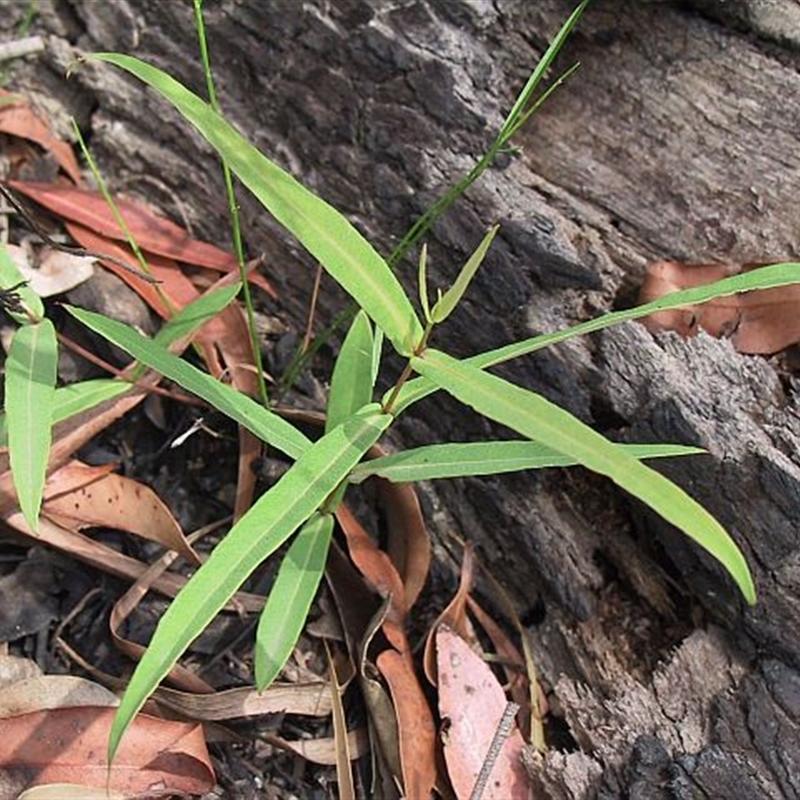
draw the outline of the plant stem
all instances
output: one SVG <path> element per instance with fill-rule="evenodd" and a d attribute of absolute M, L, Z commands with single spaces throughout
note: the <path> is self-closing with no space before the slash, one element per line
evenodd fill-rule
<path fill-rule="evenodd" d="M 255 322 L 255 316 L 245 260 L 238 205 L 236 199 L 232 173 L 226 161 L 221 159 L 222 168 L 231 223 L 233 248 L 238 263 L 242 286 L 242 292 L 247 318 L 248 328 L 260 400 L 265 406 L 269 403 L 259 342 Z M 210 105 L 215 112 L 220 113 L 220 109 L 216 94 L 210 60 L 202 9 L 203 0 L 194 0 L 195 18 L 202 63 Z"/>

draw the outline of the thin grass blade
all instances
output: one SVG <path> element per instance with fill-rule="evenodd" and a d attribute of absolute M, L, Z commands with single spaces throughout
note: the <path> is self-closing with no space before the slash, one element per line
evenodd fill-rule
<path fill-rule="evenodd" d="M 377 476 L 396 483 L 461 477 L 489 475 L 533 469 L 575 466 L 579 462 L 536 441 L 495 441 L 487 442 L 455 443 L 432 445 L 415 448 L 363 462 L 354 469 L 350 476 L 350 482 L 359 483 L 371 476 Z M 706 453 L 702 448 L 667 444 L 616 444 L 622 451 L 637 459 L 672 457 Z"/>
<path fill-rule="evenodd" d="M 133 675 L 115 717 L 109 740 L 109 764 L 113 759 L 123 734 L 148 697 L 186 649 L 228 601 L 255 568 L 279 547 L 317 510 L 389 425 L 392 418 L 375 403 L 352 417 L 313 444 L 272 488 L 262 496 L 228 533 L 177 596 L 161 619 L 148 648 Z"/>
<path fill-rule="evenodd" d="M 323 266 L 326 270 L 356 301 L 383 331 L 401 354 L 409 356 L 422 337 L 422 329 L 407 295 L 386 262 L 344 216 L 263 155 L 205 102 L 167 74 L 137 59 L 119 54 L 99 53 L 91 57 L 123 68 L 150 86 L 170 102 L 201 133 L 264 206 Z"/>
<path fill-rule="evenodd" d="M 343 343 L 332 374 L 326 420 L 325 431 L 329 431 L 360 408 L 372 401 L 373 334 L 369 319 L 363 311 L 359 311 L 354 318 Z"/>
<path fill-rule="evenodd" d="M 299 638 L 325 570 L 326 559 L 334 525 L 334 517 L 330 514 L 315 513 L 303 526 L 295 537 L 281 563 L 278 574 L 260 616 L 256 636 L 255 659 L 255 679 L 257 690 L 262 691 L 270 685 L 278 675 L 291 654 Z"/>
<path fill-rule="evenodd" d="M 50 321 L 45 318 L 36 324 L 23 325 L 14 333 L 5 367 L 5 404 L 11 472 L 21 511 L 32 530 L 38 530 L 38 521 L 52 436 L 53 406 L 58 356 L 55 329 Z"/>
<path fill-rule="evenodd" d="M 124 324 L 95 313 L 70 306 L 64 306 L 70 313 L 86 326 L 103 336 L 139 361 L 179 384 L 234 420 L 263 440 L 295 460 L 311 443 L 298 429 L 247 396 L 216 380 Z"/>
<path fill-rule="evenodd" d="M 563 409 L 538 395 L 430 348 L 421 356 L 412 357 L 413 368 L 459 400 L 485 416 L 576 460 L 580 464 L 611 479 L 650 507 L 693 539 L 710 553 L 726 568 L 737 584 L 748 603 L 755 603 L 755 590 L 748 566 L 741 552 L 725 530 L 704 508 L 668 479 L 643 464 Z"/>
<path fill-rule="evenodd" d="M 642 318 L 651 314 L 690 305 L 698 305 L 710 300 L 743 292 L 771 288 L 800 283 L 800 263 L 788 262 L 769 266 L 727 278 L 712 284 L 671 293 L 648 303 L 633 308 L 609 313 L 554 333 L 540 335 L 471 357 L 463 362 L 484 369 L 520 357 L 569 339 L 601 330 L 613 325 Z M 437 389 L 436 385 L 424 378 L 417 378 L 405 384 L 397 395 L 393 408 L 396 415 Z"/>
<path fill-rule="evenodd" d="M 499 137 L 505 143 L 517 128 L 517 123 L 545 74 L 563 46 L 565 41 L 580 18 L 590 0 L 583 0 L 562 25 L 558 33 L 554 38 L 523 89 L 518 96 L 516 102 L 507 116 Z"/>

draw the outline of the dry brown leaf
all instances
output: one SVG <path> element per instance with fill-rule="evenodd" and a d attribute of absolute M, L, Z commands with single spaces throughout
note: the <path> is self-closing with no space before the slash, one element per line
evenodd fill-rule
<path fill-rule="evenodd" d="M 446 726 L 443 733 L 445 758 L 449 776 L 458 798 L 470 797 L 507 707 L 505 693 L 489 667 L 462 638 L 445 625 L 439 625 L 436 635 L 439 699 L 439 709 Z M 482 794 L 483 800 L 530 800 L 530 787 L 521 762 L 521 754 L 524 743 L 519 731 L 514 728 L 503 742 Z"/>
<path fill-rule="evenodd" d="M 411 658 L 389 647 L 375 659 L 379 670 L 388 683 L 395 706 L 398 721 L 401 763 L 404 789 L 407 797 L 423 800 L 430 797 L 437 780 L 436 755 L 436 729 L 430 708 L 415 673 Z"/>
<path fill-rule="evenodd" d="M 0 688 L 0 719 L 33 712 L 81 706 L 116 707 L 120 701 L 115 694 L 98 683 L 80 677 L 68 675 L 38 675 Z"/>
<path fill-rule="evenodd" d="M 791 285 L 772 289 L 759 290 L 715 299 L 702 304 L 657 313 L 643 318 L 642 323 L 651 331 L 673 330 L 687 337 L 696 335 L 701 328 L 713 336 L 730 338 L 734 347 L 740 352 L 751 354 L 772 354 L 800 341 L 800 285 Z M 763 264 L 748 264 L 740 267 L 720 264 L 688 264 L 671 261 L 660 261 L 650 266 L 640 291 L 639 302 L 648 302 L 671 292 L 706 285 L 729 276 L 759 268 Z"/>
<path fill-rule="evenodd" d="M 69 222 L 64 224 L 74 240 L 88 250 L 110 256 L 128 265 L 133 272 L 125 269 L 115 262 L 102 260 L 101 265 L 112 272 L 135 291 L 161 319 L 168 319 L 175 313 L 199 297 L 200 293 L 174 260 L 154 254 L 147 254 L 147 262 L 153 277 L 160 283 L 154 284 L 140 279 L 134 272 L 141 272 L 141 266 L 136 258 L 127 247 L 116 241 L 105 237 L 77 223 Z M 168 304 L 164 303 L 164 297 L 168 298 Z"/>
<path fill-rule="evenodd" d="M 132 409 L 148 395 L 145 387 L 156 385 L 162 378 L 155 373 L 148 372 L 128 392 L 54 426 L 53 436 L 48 465 L 48 474 L 69 462 L 75 452 L 96 436 L 101 431 Z M 0 456 L 0 467 L 4 470 L 0 474 L 0 515 L 5 515 L 14 509 L 17 504 L 16 493 L 8 466 L 7 455 Z"/>
<path fill-rule="evenodd" d="M 89 527 L 107 527 L 128 531 L 179 553 L 197 566 L 202 561 L 187 541 L 179 524 L 165 504 L 150 488 L 132 479 L 107 471 L 104 466 L 98 469 L 73 460 L 49 476 L 46 484 L 42 512 L 65 528 L 79 530 Z M 61 476 L 67 484 L 64 491 L 61 487 Z"/>
<path fill-rule="evenodd" d="M 200 267 L 226 272 L 237 269 L 237 263 L 234 256 L 210 244 L 192 239 L 184 229 L 164 217 L 157 214 L 140 202 L 115 197 L 116 205 L 138 245 L 144 251 Z M 60 218 L 77 223 L 108 239 L 125 242 L 126 237 L 102 194 L 98 191 L 70 186 L 59 183 L 46 183 L 10 181 L 9 186 L 43 206 Z"/>
<path fill-rule="evenodd" d="M 401 627 L 406 616 L 405 595 L 402 582 L 388 555 L 378 547 L 372 538 L 343 502 L 336 510 L 335 515 L 345 536 L 350 557 L 367 582 L 372 585 L 381 597 L 390 599 L 390 605 L 385 619 Z"/>
<path fill-rule="evenodd" d="M 258 383 L 253 370 L 254 360 L 249 332 L 244 311 L 240 305 L 229 305 L 203 327 L 200 334 L 212 341 L 221 355 L 234 387 L 251 397 L 258 397 Z M 239 426 L 239 453 L 237 482 L 234 509 L 234 519 L 238 520 L 252 505 L 256 483 L 256 472 L 252 469 L 253 461 L 261 455 L 261 443 L 258 438 L 243 426 Z M 214 377 L 220 378 L 223 370 L 220 364 L 213 368 L 209 363 L 209 370 Z"/>
<path fill-rule="evenodd" d="M 273 683 L 266 689 L 260 692 L 253 688 L 244 687 L 218 691 L 212 694 L 192 694 L 161 687 L 152 696 L 161 708 L 168 709 L 189 719 L 209 722 L 284 713 L 325 718 L 331 714 L 332 701 L 329 683 L 322 682 L 288 684 L 284 683 Z"/>
<path fill-rule="evenodd" d="M 336 754 L 336 773 L 340 800 L 356 800 L 356 795 L 351 765 L 351 757 L 345 711 L 342 699 L 342 692 L 328 642 L 324 642 L 327 659 L 332 702 L 332 721 Z"/>
<path fill-rule="evenodd" d="M 60 550 L 102 571 L 127 579 L 136 580 L 147 570 L 148 566 L 111 548 L 94 541 L 85 535 L 65 529 L 45 517 L 40 519 L 38 531 L 34 532 L 28 526 L 21 512 L 11 511 L 1 515 L 4 521 L 21 533 L 32 539 Z M 238 591 L 233 599 L 225 606 L 226 610 L 240 612 L 259 612 L 264 606 L 264 597 Z M 187 579 L 172 573 L 164 573 L 153 583 L 152 588 L 167 597 L 174 597 L 185 584 Z"/>
<path fill-rule="evenodd" d="M 480 651 L 480 646 L 467 616 L 466 611 L 468 597 L 473 585 L 475 562 L 474 549 L 471 544 L 466 544 L 464 548 L 462 565 L 458 590 L 452 599 L 433 624 L 428 632 L 426 639 L 423 660 L 424 673 L 431 685 L 435 686 L 437 678 L 437 663 L 435 647 L 435 636 L 439 626 L 445 624 L 455 631 L 464 639 L 470 642 L 472 647 Z"/>
<path fill-rule="evenodd" d="M 38 677 L 42 674 L 41 670 L 35 662 L 29 659 L 11 655 L 4 653 L 0 653 L 0 687 L 6 686 L 23 680 Z"/>
<path fill-rule="evenodd" d="M 238 273 L 238 263 L 233 255 L 210 244 L 193 239 L 183 228 L 154 212 L 144 204 L 122 198 L 115 198 L 115 202 L 140 249 L 148 254 L 165 259 L 185 263 L 223 273 Z M 57 184 L 10 181 L 10 186 L 46 208 L 66 222 L 69 229 L 74 223 L 85 232 L 93 233 L 100 252 L 108 252 L 104 243 L 127 241 L 104 197 L 99 192 Z M 275 298 L 277 294 L 268 280 L 256 272 L 250 274 L 250 281 Z M 83 235 L 77 228 L 72 234 L 84 247 L 95 249 L 79 238 Z M 128 258 L 133 256 L 125 245 Z M 133 266 L 138 269 L 138 261 Z"/>
<path fill-rule="evenodd" d="M 524 657 L 505 632 L 495 621 L 477 602 L 470 594 L 467 598 L 469 610 L 489 637 L 501 662 L 508 686 L 507 690 L 512 699 L 520 708 L 517 717 L 520 729 L 524 739 L 529 740 L 531 710 L 531 691 Z M 537 711 L 541 717 L 546 707 L 544 696 L 540 693 L 537 704 Z M 538 685 L 535 691 L 540 692 Z"/>
<path fill-rule="evenodd" d="M 123 792 L 109 791 L 104 787 L 88 787 L 77 784 L 58 783 L 56 784 L 49 784 L 33 787 L 23 792 L 18 796 L 17 800 L 65 800 L 65 798 L 80 798 L 80 800 L 132 800 L 131 796 Z"/>
<path fill-rule="evenodd" d="M 0 721 L 0 774 L 9 777 L 25 776 L 19 791 L 39 784 L 62 783 L 99 787 L 109 785 L 112 790 L 123 791 L 130 797 L 145 796 L 155 786 L 163 787 L 165 796 L 169 793 L 201 794 L 211 790 L 215 782 L 201 726 L 138 715 L 127 729 L 110 772 L 106 762 L 107 743 L 115 709 L 85 706 L 27 713 Z"/>
<path fill-rule="evenodd" d="M 35 293 L 44 298 L 62 294 L 88 280 L 94 273 L 95 258 L 79 256 L 44 247 L 38 255 L 38 264 L 32 263 L 33 255 L 31 248 L 6 243 L 5 247 L 21 274 Z"/>
<path fill-rule="evenodd" d="M 135 642 L 125 639 L 117 633 L 123 623 L 139 604 L 154 583 L 168 568 L 178 555 L 174 552 L 168 552 L 148 568 L 143 574 L 115 603 L 110 616 L 109 625 L 112 640 L 118 649 L 133 660 L 140 660 L 146 648 Z M 174 685 L 190 692 L 199 693 L 212 693 L 214 689 L 199 677 L 179 664 L 175 664 L 168 674 L 167 679 Z"/>
<path fill-rule="evenodd" d="M 57 138 L 51 131 L 49 127 L 38 115 L 33 112 L 27 102 L 20 98 L 0 106 L 0 132 L 23 138 L 34 142 L 53 155 L 57 162 L 72 180 L 78 185 L 81 181 L 80 168 L 70 145 Z"/>
<path fill-rule="evenodd" d="M 313 763 L 332 767 L 336 762 L 336 741 L 332 738 L 287 740 L 278 736 L 266 734 L 264 738 L 272 745 L 296 754 Z M 358 728 L 348 732 L 348 748 L 353 759 L 359 758 L 369 753 L 369 742 L 366 729 Z"/>
<path fill-rule="evenodd" d="M 387 533 L 387 551 L 401 578 L 404 588 L 405 607 L 409 611 L 417 600 L 427 580 L 431 562 L 431 543 L 415 488 L 412 484 L 400 484 L 378 479 L 381 499 L 386 509 Z"/>

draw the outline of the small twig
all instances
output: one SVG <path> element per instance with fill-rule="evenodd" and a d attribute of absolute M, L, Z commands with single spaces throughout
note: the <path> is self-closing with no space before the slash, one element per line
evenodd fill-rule
<path fill-rule="evenodd" d="M 500 719 L 486 755 L 470 795 L 470 800 L 480 800 L 484 792 L 493 768 L 505 742 L 512 731 L 515 717 L 520 708 L 516 703 L 508 702 Z"/>
<path fill-rule="evenodd" d="M 314 283 L 310 302 L 306 328 L 301 350 L 302 353 L 306 353 L 309 349 L 313 336 L 314 321 L 319 292 L 322 273 L 322 266 L 318 262 L 315 276 Z"/>
<path fill-rule="evenodd" d="M 44 51 L 45 47 L 44 41 L 41 36 L 36 35 L 9 42 L 0 43 L 0 61 L 11 60 Z"/>
<path fill-rule="evenodd" d="M 205 403 L 195 397 L 187 395 L 158 386 L 148 385 L 135 380 L 130 380 L 125 371 L 114 366 L 77 343 L 59 331 L 56 336 L 60 344 L 74 352 L 79 356 L 117 378 L 124 380 L 133 386 L 142 389 L 147 393 L 154 394 L 185 404 L 201 407 L 205 407 Z"/>
<path fill-rule="evenodd" d="M 84 248 L 65 245 L 56 241 L 41 229 L 24 207 L 4 184 L 0 182 L 0 192 L 11 204 L 34 233 L 41 238 L 43 242 L 54 249 L 76 256 L 111 262 L 144 281 L 151 284 L 160 284 L 158 280 L 140 271 L 133 268 L 125 262 L 110 255 L 88 250 Z"/>

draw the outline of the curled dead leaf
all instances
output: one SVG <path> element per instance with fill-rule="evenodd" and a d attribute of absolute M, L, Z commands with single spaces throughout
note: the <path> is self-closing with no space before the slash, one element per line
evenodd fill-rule
<path fill-rule="evenodd" d="M 772 354 L 800 341 L 800 316 L 797 312 L 800 307 L 800 285 L 789 285 L 778 288 L 758 290 L 715 299 L 701 304 L 656 313 L 642 319 L 642 323 L 651 331 L 674 331 L 684 336 L 695 336 L 701 329 L 716 337 L 730 338 L 733 345 L 739 352 L 750 354 Z M 672 261 L 659 261 L 649 266 L 639 296 L 640 303 L 652 301 L 672 292 L 706 285 L 738 273 L 757 269 L 764 264 L 747 264 L 740 267 L 722 264 L 688 264 Z"/>

